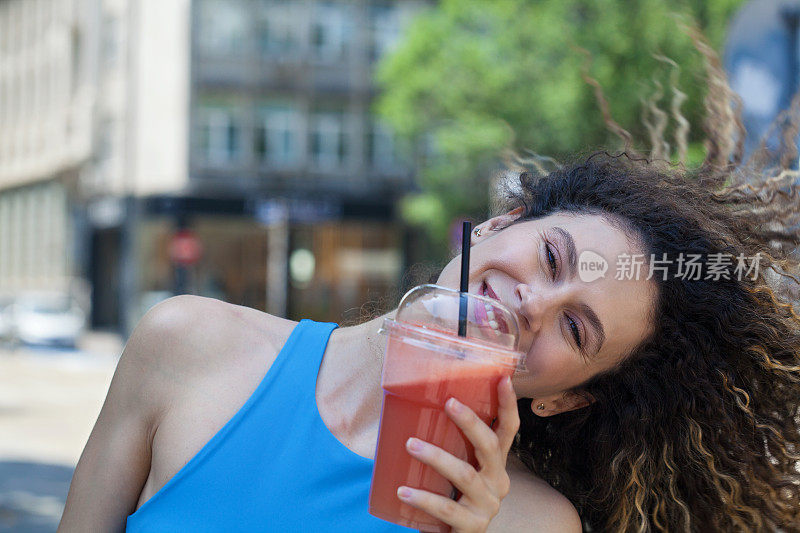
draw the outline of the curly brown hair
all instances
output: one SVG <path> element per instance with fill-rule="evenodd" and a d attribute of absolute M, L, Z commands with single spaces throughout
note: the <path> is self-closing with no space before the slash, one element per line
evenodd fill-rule
<path fill-rule="evenodd" d="M 532 412 L 530 399 L 519 400 L 521 427 L 512 451 L 531 469 L 576 504 L 587 531 L 800 531 L 800 317 L 792 304 L 798 298 L 797 260 L 793 258 L 800 240 L 800 183 L 797 172 L 789 169 L 797 153 L 774 158 L 762 150 L 742 165 L 742 129 L 733 97 L 714 53 L 696 33 L 697 48 L 706 56 L 711 88 L 706 103 L 707 159 L 697 170 L 644 157 L 630 147 L 630 136 L 621 135 L 628 149 L 620 154 L 596 153 L 586 160 L 549 171 L 523 171 L 516 185 L 509 188 L 503 208 L 524 206 L 524 213 L 515 223 L 546 216 L 559 211 L 600 213 L 619 223 L 647 256 L 675 258 L 682 254 L 698 254 L 702 257 L 760 257 L 758 273 L 700 280 L 682 275 L 676 262 L 669 263 L 667 277 L 653 276 L 659 290 L 654 311 L 654 333 L 613 369 L 594 377 L 571 392 L 590 395 L 596 400 L 586 408 L 541 419 Z M 653 153 L 668 157 L 662 125 L 653 137 Z M 788 121 L 796 136 L 797 120 Z M 794 142 L 784 143 L 790 152 Z"/>

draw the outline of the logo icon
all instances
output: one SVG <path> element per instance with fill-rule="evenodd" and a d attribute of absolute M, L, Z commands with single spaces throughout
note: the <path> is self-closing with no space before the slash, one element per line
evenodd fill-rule
<path fill-rule="evenodd" d="M 603 277 L 608 269 L 608 263 L 604 257 L 590 250 L 585 250 L 579 255 L 578 266 L 578 270 L 579 278 L 584 282 L 591 282 Z"/>

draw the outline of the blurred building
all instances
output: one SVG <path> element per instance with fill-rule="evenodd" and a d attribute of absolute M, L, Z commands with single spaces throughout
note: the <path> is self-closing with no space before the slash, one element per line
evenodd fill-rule
<path fill-rule="evenodd" d="M 63 291 L 87 281 L 91 288 L 92 326 L 128 330 L 151 304 L 177 291 L 203 294 L 289 316 L 339 321 L 344 311 L 381 296 L 397 284 L 403 265 L 404 230 L 395 220 L 393 202 L 413 184 L 410 157 L 370 110 L 376 91 L 371 75 L 377 60 L 394 44 L 422 2 L 230 0 L 0 0 L 0 290 L 11 292 L 46 286 Z"/>
<path fill-rule="evenodd" d="M 12 296 L 28 290 L 71 291 L 92 309 L 94 326 L 121 328 L 135 300 L 138 257 L 132 244 L 137 234 L 136 204 L 149 195 L 182 189 L 188 181 L 189 0 L 167 2 L 114 0 L 0 0 L 0 257 L 0 290 Z"/>
<path fill-rule="evenodd" d="M 95 102 L 96 87 L 89 81 L 96 66 L 86 59 L 85 49 L 95 44 L 87 41 L 86 16 L 78 6 L 62 2 L 0 1 L 0 291 L 11 296 L 23 289 L 67 290 L 73 283 L 74 228 L 70 223 L 70 196 L 74 194 L 83 175 L 84 163 L 91 157 L 93 146 L 92 110 Z"/>
<path fill-rule="evenodd" d="M 243 259 L 247 271 L 212 260 L 195 268 L 189 280 L 200 293 L 222 285 L 227 294 L 249 305 L 281 314 L 339 319 L 342 311 L 383 294 L 397 285 L 402 267 L 403 231 L 395 220 L 393 207 L 398 196 L 411 185 L 412 172 L 390 130 L 375 117 L 370 108 L 377 91 L 372 78 L 377 60 L 398 41 L 411 16 L 423 6 L 421 2 L 329 1 L 241 1 L 195 0 L 192 5 L 190 188 L 197 195 L 237 194 L 247 199 L 251 216 L 241 218 L 242 226 L 229 228 L 211 238 L 204 238 L 210 213 L 199 213 L 194 224 L 208 255 L 233 258 L 270 258 L 265 264 Z M 288 276 L 289 292 L 280 293 Z"/>

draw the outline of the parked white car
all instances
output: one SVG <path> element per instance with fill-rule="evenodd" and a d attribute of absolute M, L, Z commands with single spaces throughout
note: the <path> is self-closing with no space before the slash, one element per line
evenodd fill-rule
<path fill-rule="evenodd" d="M 86 315 L 74 298 L 65 293 L 30 292 L 21 294 L 16 300 L 13 306 L 12 318 L 14 334 L 17 340 L 25 344 L 40 345 L 52 345 L 70 347 L 75 347 L 78 339 L 85 329 L 86 321 Z"/>

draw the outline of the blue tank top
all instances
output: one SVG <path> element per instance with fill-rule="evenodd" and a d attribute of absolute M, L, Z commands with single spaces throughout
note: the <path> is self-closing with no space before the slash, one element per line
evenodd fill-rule
<path fill-rule="evenodd" d="M 127 532 L 232 532 L 236 531 L 404 533 L 414 530 L 387 522 L 368 514 L 368 498 L 373 461 L 351 451 L 332 435 L 320 417 L 315 398 L 316 379 L 328 339 L 337 324 L 302 320 L 294 329 L 264 378 L 244 405 L 174 477 L 127 519 Z"/>

